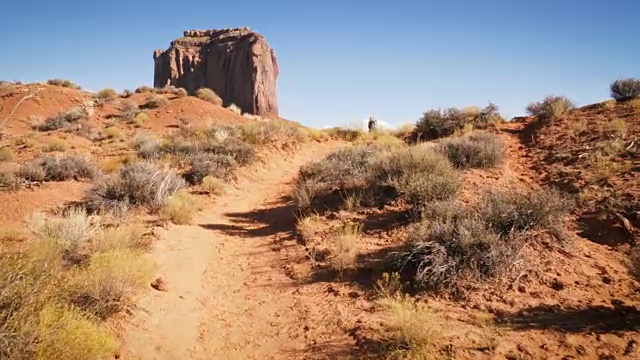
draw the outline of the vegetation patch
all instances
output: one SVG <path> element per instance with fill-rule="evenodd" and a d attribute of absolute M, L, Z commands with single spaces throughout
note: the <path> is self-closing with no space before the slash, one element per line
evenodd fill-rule
<path fill-rule="evenodd" d="M 474 168 L 490 168 L 499 164 L 504 159 L 504 144 L 498 135 L 490 133 L 472 133 L 461 137 L 445 139 L 440 142 L 437 148 L 439 152 L 443 153 L 456 167 L 461 169 Z"/>
<path fill-rule="evenodd" d="M 196 91 L 196 96 L 200 99 L 211 103 L 215 105 L 222 106 L 223 102 L 221 98 L 211 89 L 207 88 L 201 88 Z"/>
<path fill-rule="evenodd" d="M 490 103 L 487 107 L 474 112 L 463 109 L 454 108 L 430 110 L 424 113 L 420 120 L 416 123 L 415 130 L 418 138 L 424 140 L 431 140 L 440 138 L 450 136 L 464 128 L 468 125 L 474 128 L 486 128 L 497 122 L 502 121 L 502 119 L 495 104 Z"/>
<path fill-rule="evenodd" d="M 55 86 L 63 87 L 78 90 L 82 88 L 78 85 L 69 80 L 61 79 L 51 79 L 47 81 L 47 84 Z"/>
<path fill-rule="evenodd" d="M 640 97 L 640 79 L 632 78 L 627 78 L 623 79 L 619 79 L 613 82 L 610 86 L 610 90 L 612 98 L 616 100 L 621 101 L 633 99 Z"/>
<path fill-rule="evenodd" d="M 558 120 L 566 118 L 576 107 L 572 101 L 566 97 L 562 96 L 556 96 L 552 95 L 547 97 L 540 101 L 529 104 L 526 109 L 529 114 L 538 118 L 543 121 Z"/>

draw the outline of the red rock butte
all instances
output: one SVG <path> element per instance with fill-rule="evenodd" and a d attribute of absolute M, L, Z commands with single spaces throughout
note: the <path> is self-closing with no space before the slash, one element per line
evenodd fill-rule
<path fill-rule="evenodd" d="M 154 87 L 161 87 L 171 85 L 184 88 L 191 93 L 202 87 L 213 89 L 222 99 L 225 105 L 236 104 L 243 112 L 265 116 L 278 116 L 276 85 L 279 70 L 275 54 L 263 36 L 246 27 L 242 28 L 211 30 L 184 30 L 184 36 L 171 42 L 170 47 L 164 51 L 160 49 L 154 51 Z"/>

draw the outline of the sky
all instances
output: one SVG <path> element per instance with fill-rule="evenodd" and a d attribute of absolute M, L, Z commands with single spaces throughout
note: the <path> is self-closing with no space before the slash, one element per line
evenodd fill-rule
<path fill-rule="evenodd" d="M 393 125 L 415 122 L 427 109 L 485 105 L 490 101 L 496 103 L 505 117 L 524 115 L 526 104 L 552 94 L 568 96 L 581 106 L 609 98 L 609 84 L 620 77 L 640 77 L 640 29 L 637 24 L 640 14 L 640 0 L 476 0 L 408 1 L 350 0 L 296 1 L 269 0 L 218 1 L 114 0 L 107 1 L 51 0 L 3 1 L 3 19 L 0 23 L 0 79 L 28 82 L 59 78 L 70 79 L 89 90 L 135 88 L 144 84 L 153 85 L 153 51 L 157 48 L 165 49 L 187 29 L 209 29 L 247 26 L 264 35 L 277 56 L 280 72 L 277 84 L 280 113 L 282 117 L 317 127 L 348 125 L 361 122 L 372 114 L 382 122 Z"/>

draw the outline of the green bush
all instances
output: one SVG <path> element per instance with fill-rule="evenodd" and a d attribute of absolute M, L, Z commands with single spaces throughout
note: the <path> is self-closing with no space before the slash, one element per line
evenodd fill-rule
<path fill-rule="evenodd" d="M 627 78 L 625 79 L 619 79 L 615 81 L 610 85 L 610 89 L 611 95 L 615 100 L 621 101 L 625 100 L 634 99 L 640 97 L 640 79 L 632 78 Z"/>
<path fill-rule="evenodd" d="M 456 131 L 460 131 L 468 125 L 479 128 L 485 128 L 491 124 L 501 120 L 502 119 L 495 104 L 489 102 L 488 106 L 478 111 L 468 111 L 454 108 L 431 110 L 424 113 L 422 117 L 416 124 L 414 131 L 418 134 L 421 139 L 429 140 L 436 139 L 453 135 Z"/>

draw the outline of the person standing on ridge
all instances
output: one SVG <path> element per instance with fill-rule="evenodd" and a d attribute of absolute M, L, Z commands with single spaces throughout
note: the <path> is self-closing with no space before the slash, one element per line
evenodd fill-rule
<path fill-rule="evenodd" d="M 377 125 L 377 120 L 372 116 L 370 116 L 369 119 L 368 124 L 368 128 L 369 132 L 373 132 L 376 129 Z"/>

